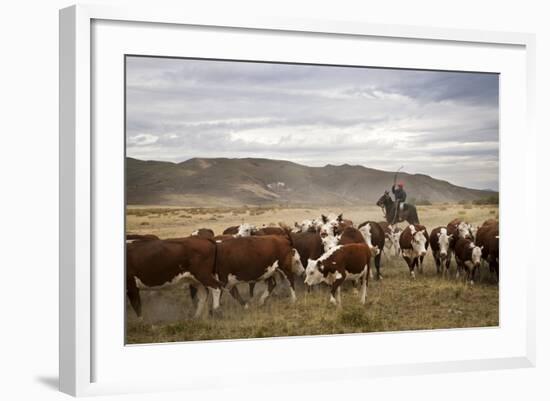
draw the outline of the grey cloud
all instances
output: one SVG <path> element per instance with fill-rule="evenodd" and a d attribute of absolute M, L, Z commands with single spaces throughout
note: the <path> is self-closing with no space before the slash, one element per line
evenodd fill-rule
<path fill-rule="evenodd" d="M 496 187 L 498 181 L 498 115 L 498 75 L 488 74 L 314 66 L 135 57 L 128 57 L 127 62 L 127 152 L 129 156 L 148 159 L 179 161 L 192 157 L 268 157 L 290 160 L 316 166 L 347 163 L 392 170 L 398 164 L 407 161 L 409 172 L 420 172 L 478 188 Z"/>
<path fill-rule="evenodd" d="M 413 98 L 438 102 L 447 101 L 461 101 L 471 103 L 478 105 L 488 104 L 496 106 L 498 103 L 498 75 L 485 73 L 449 72 L 421 71 L 404 73 L 402 78 L 397 84 L 393 84 L 389 86 L 388 90 L 397 93 L 405 94 Z"/>

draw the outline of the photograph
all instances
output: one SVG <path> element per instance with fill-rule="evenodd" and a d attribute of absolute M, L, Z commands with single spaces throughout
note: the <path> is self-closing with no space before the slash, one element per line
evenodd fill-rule
<path fill-rule="evenodd" d="M 125 264 L 118 267 L 125 276 L 125 344 L 135 344 L 349 334 L 494 327 L 499 327 L 499 74 L 479 71 L 449 71 L 387 68 L 383 66 L 306 64 L 278 61 L 236 60 L 124 55 L 125 156 Z"/>

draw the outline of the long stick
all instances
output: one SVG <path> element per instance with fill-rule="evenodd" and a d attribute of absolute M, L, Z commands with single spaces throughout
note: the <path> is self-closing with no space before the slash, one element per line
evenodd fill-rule
<path fill-rule="evenodd" d="M 394 180 L 393 185 L 394 186 L 396 185 L 397 177 L 398 174 L 401 169 L 403 169 L 404 166 L 402 166 L 395 172 L 394 176 Z"/>

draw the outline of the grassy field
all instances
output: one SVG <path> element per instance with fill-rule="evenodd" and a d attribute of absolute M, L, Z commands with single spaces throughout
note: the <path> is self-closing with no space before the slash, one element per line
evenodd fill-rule
<path fill-rule="evenodd" d="M 329 304 L 329 287 L 323 286 L 308 294 L 299 282 L 297 288 L 298 302 L 290 304 L 288 287 L 279 279 L 273 295 L 263 307 L 258 306 L 258 299 L 264 287 L 258 283 L 250 309 L 244 311 L 226 292 L 222 297 L 221 315 L 192 320 L 194 309 L 187 286 L 166 291 L 141 291 L 145 319 L 138 321 L 132 309 L 127 305 L 127 343 L 146 343 L 201 340 L 268 337 L 431 329 L 498 326 L 499 322 L 499 292 L 497 283 L 485 267 L 481 272 L 481 281 L 472 286 L 456 280 L 454 276 L 444 279 L 436 275 L 433 259 L 430 252 L 425 259 L 424 274 L 418 274 L 416 280 L 411 280 L 403 258 L 387 255 L 382 258 L 383 281 L 370 281 L 366 305 L 362 306 L 348 282 L 342 292 L 342 308 L 338 309 Z M 155 234 L 163 238 L 187 236 L 195 229 L 203 227 L 212 228 L 218 235 L 228 226 L 248 222 L 258 225 L 282 222 L 289 224 L 332 211 L 340 213 L 358 223 L 367 220 L 381 220 L 381 211 L 378 207 L 317 208 L 272 208 L 245 207 L 237 209 L 213 208 L 131 207 L 127 209 L 127 232 Z M 475 224 L 479 224 L 488 218 L 498 218 L 497 206 L 447 205 L 418 206 L 420 221 L 430 230 L 438 225 L 444 225 L 456 216 Z M 247 285 L 239 287 L 244 299 L 248 297 Z"/>

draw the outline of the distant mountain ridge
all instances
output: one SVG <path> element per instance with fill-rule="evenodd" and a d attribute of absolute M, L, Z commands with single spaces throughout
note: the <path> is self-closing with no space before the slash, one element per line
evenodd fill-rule
<path fill-rule="evenodd" d="M 226 158 L 195 158 L 179 163 L 156 161 L 145 161 L 127 157 L 126 162 L 126 195 L 128 204 L 181 205 L 205 206 L 212 205 L 222 206 L 261 205 L 277 204 L 294 206 L 355 205 L 374 204 L 385 191 L 391 188 L 394 173 L 365 167 L 345 164 L 340 166 L 328 165 L 321 167 L 311 167 L 284 160 L 249 158 L 232 159 Z M 463 200 L 468 201 L 487 197 L 497 192 L 472 189 L 459 186 L 421 174 L 399 173 L 399 179 L 404 181 L 409 200 L 414 198 L 435 202 L 455 202 Z"/>

